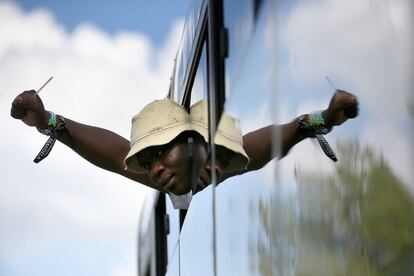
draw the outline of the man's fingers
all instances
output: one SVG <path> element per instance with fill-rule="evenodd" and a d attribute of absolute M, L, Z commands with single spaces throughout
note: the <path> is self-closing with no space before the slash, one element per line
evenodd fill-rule
<path fill-rule="evenodd" d="M 12 105 L 11 111 L 10 113 L 12 117 L 16 119 L 20 119 L 24 117 L 27 113 L 27 109 L 13 102 Z"/>
<path fill-rule="evenodd" d="M 359 111 L 358 104 L 355 104 L 354 106 L 347 108 L 344 109 L 344 115 L 348 118 L 354 118 L 358 116 Z"/>
<path fill-rule="evenodd" d="M 26 91 L 19 95 L 16 99 L 19 105 L 20 105 L 26 108 L 30 107 L 34 102 L 36 98 L 35 97 L 35 90 L 28 90 L 30 91 Z"/>
<path fill-rule="evenodd" d="M 33 104 L 35 91 L 33 90 L 27 90 L 29 91 L 25 91 L 16 97 L 12 103 L 10 114 L 13 118 L 18 119 L 22 119 L 27 113 L 27 109 L 29 109 L 32 105 Z"/>
<path fill-rule="evenodd" d="M 355 118 L 358 114 L 358 101 L 356 96 L 346 91 L 342 90 L 337 90 L 336 95 L 333 97 L 336 97 L 337 106 L 338 110 L 343 108 L 344 114 L 347 118 Z"/>
<path fill-rule="evenodd" d="M 358 116 L 359 106 L 358 102 L 357 97 L 349 93 L 345 99 L 345 102 L 344 115 L 349 118 L 354 118 Z"/>
<path fill-rule="evenodd" d="M 15 99 L 12 103 L 11 112 L 11 116 L 16 119 L 20 119 L 24 117 L 26 115 L 27 111 L 27 109 L 23 107 L 22 103 L 23 99 L 24 98 L 20 95 L 15 98 Z"/>

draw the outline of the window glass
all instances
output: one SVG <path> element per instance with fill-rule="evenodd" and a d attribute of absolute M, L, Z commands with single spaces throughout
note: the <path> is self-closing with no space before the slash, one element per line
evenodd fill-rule
<path fill-rule="evenodd" d="M 173 206 L 171 201 L 167 195 L 166 197 L 166 212 L 168 216 L 169 230 L 167 237 L 168 264 L 168 270 L 171 270 L 170 267 L 173 264 L 178 261 L 178 254 L 179 232 L 180 227 L 179 222 L 179 209 L 175 209 Z"/>
<path fill-rule="evenodd" d="M 273 261 L 271 253 L 267 249 L 271 243 L 271 239 L 266 233 L 261 224 L 269 223 L 276 218 L 271 214 L 263 211 L 271 205 L 270 196 L 273 186 L 276 185 L 275 162 L 270 162 L 261 169 L 239 175 L 247 164 L 247 152 L 253 153 L 259 151 L 254 149 L 247 150 L 242 146 L 243 136 L 251 132 L 259 132 L 254 142 L 257 148 L 263 147 L 265 153 L 270 155 L 274 147 L 278 147 L 279 141 L 277 136 L 273 136 L 271 131 L 260 133 L 261 129 L 272 125 L 276 121 L 273 109 L 276 104 L 274 81 L 271 76 L 274 75 L 275 52 L 272 44 L 266 43 L 268 22 L 273 19 L 267 2 L 263 4 L 265 8 L 253 27 L 249 27 L 248 34 L 238 28 L 243 25 L 243 19 L 247 16 L 247 25 L 253 24 L 252 16 L 253 8 L 252 1 L 242 1 L 242 5 L 234 11 L 242 14 L 231 14 L 234 23 L 229 30 L 229 37 L 231 46 L 226 71 L 227 80 L 226 88 L 231 90 L 226 99 L 224 113 L 221 118 L 215 139 L 216 149 L 216 163 L 221 169 L 223 175 L 235 175 L 219 183 L 215 190 L 216 198 L 217 267 L 218 275 L 278 275 L 278 273 L 269 273 L 266 266 Z M 238 74 L 232 73 L 237 63 Z M 237 47 L 237 43 L 241 43 L 242 52 Z M 229 5 L 237 1 L 230 1 Z M 259 252 L 260 247 L 265 250 Z"/>
<path fill-rule="evenodd" d="M 197 193 L 193 195 L 190 207 L 186 216 L 185 221 L 180 236 L 180 257 L 182 265 L 181 270 L 182 275 L 214 275 L 213 266 L 212 234 L 212 223 L 213 219 L 212 208 L 212 188 L 211 186 L 199 191 L 198 185 L 205 182 L 201 181 L 200 174 L 194 182 Z M 208 121 L 207 98 L 207 76 L 206 45 L 204 44 L 197 70 L 191 91 L 191 116 L 192 122 L 197 126 L 196 130 L 201 133 L 204 140 L 208 143 L 208 136 L 207 125 Z M 203 147 L 204 157 L 201 169 L 202 173 L 205 177 L 205 167 L 208 156 L 207 148 Z M 197 158 L 196 153 L 192 158 Z"/>
<path fill-rule="evenodd" d="M 406 261 L 414 255 L 412 244 L 414 240 L 413 197 L 414 184 L 412 151 L 413 141 L 408 125 L 413 126 L 413 118 L 409 110 L 412 91 L 412 64 L 409 60 L 413 55 L 412 41 L 414 33 L 412 1 L 338 1 L 287 1 L 278 8 L 277 37 L 278 51 L 278 89 L 285 120 L 303 113 L 326 108 L 336 89 L 346 90 L 356 95 L 360 101 L 358 117 L 334 128 L 332 132 L 325 136 L 338 158 L 336 163 L 325 156 L 316 140 L 307 139 L 292 150 L 287 159 L 281 162 L 281 183 L 290 183 L 292 197 L 281 200 L 281 210 L 292 210 L 288 212 L 280 212 L 275 209 L 275 216 L 291 222 L 289 231 L 293 233 L 291 242 L 284 246 L 280 245 L 272 249 L 284 253 L 285 262 L 278 265 L 277 269 L 298 274 L 319 275 L 409 275 L 414 273 L 414 267 Z"/>
<path fill-rule="evenodd" d="M 177 54 L 175 62 L 175 67 L 172 78 L 173 82 L 171 94 L 172 98 L 177 102 L 181 102 L 183 95 L 184 76 L 185 78 L 186 71 L 190 57 L 195 41 L 195 36 L 199 27 L 197 24 L 200 19 L 203 7 L 203 0 L 196 0 L 191 2 L 191 6 L 186 19 L 179 48 Z"/>
<path fill-rule="evenodd" d="M 195 103 L 196 103 L 204 99 L 207 99 L 207 87 L 208 83 L 207 72 L 206 47 L 206 45 L 204 44 L 201 55 L 196 74 L 194 79 L 193 86 L 191 90 L 191 106 Z"/>
<path fill-rule="evenodd" d="M 414 235 L 413 117 L 413 12 L 412 1 L 397 0 L 385 1 L 323 1 L 294 0 L 290 1 L 263 1 L 261 12 L 256 20 L 247 20 L 247 24 L 255 22 L 251 32 L 237 34 L 237 28 L 229 28 L 230 48 L 227 72 L 227 88 L 231 91 L 226 99 L 225 112 L 237 119 L 244 135 L 249 135 L 271 124 L 288 124 L 301 115 L 327 109 L 337 115 L 338 97 L 339 89 L 353 93 L 359 101 L 359 114 L 355 119 L 352 110 L 344 108 L 339 113 L 345 115 L 346 121 L 336 120 L 337 125 L 322 139 L 307 138 L 290 149 L 282 159 L 270 162 L 259 169 L 229 178 L 216 187 L 217 270 L 220 275 L 410 275 L 414 273 L 412 262 Z M 275 128 L 273 134 L 272 151 L 277 154 L 283 147 L 283 141 L 278 135 L 289 135 L 285 128 Z M 319 141 L 327 141 L 337 158 L 337 163 L 326 156 Z M 253 12 L 248 8 L 241 14 L 231 14 L 235 22 Z M 235 41 L 248 41 L 248 47 L 233 50 Z M 265 146 L 266 140 L 261 138 L 257 146 Z M 250 151 L 250 157 L 256 156 L 258 150 Z M 253 141 L 247 139 L 249 149 Z M 226 14 L 234 12 L 228 8 Z"/>
<path fill-rule="evenodd" d="M 224 1 L 224 25 L 228 30 L 228 51 L 229 55 L 226 61 L 226 84 L 227 88 L 226 91 L 227 97 L 232 92 L 231 88 L 233 84 L 232 81 L 236 80 L 236 75 L 241 69 L 246 56 L 254 29 L 255 22 L 254 19 L 254 6 L 256 1 L 248 0 L 230 0 L 228 1 Z"/>

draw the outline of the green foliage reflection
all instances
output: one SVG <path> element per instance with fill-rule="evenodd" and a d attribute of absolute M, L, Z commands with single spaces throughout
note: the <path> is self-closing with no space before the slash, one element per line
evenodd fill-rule
<path fill-rule="evenodd" d="M 306 168 L 297 168 L 295 172 L 297 190 L 293 197 L 281 196 L 277 188 L 270 201 L 262 202 L 258 210 L 265 235 L 260 238 L 261 245 L 257 252 L 260 264 L 260 275 L 414 275 L 414 204 L 405 184 L 397 177 L 381 154 L 376 152 L 370 146 L 362 146 L 356 141 L 351 142 L 342 142 L 337 145 L 337 151 L 341 157 L 331 173 L 318 173 L 306 171 Z"/>

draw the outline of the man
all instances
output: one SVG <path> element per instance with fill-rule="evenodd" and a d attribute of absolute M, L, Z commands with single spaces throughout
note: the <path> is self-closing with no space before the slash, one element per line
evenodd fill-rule
<path fill-rule="evenodd" d="M 148 175 L 151 181 L 156 187 L 159 190 L 177 195 L 187 194 L 190 190 L 194 179 L 198 179 L 200 170 L 205 164 L 208 158 L 206 143 L 204 139 L 192 126 L 190 115 L 182 106 L 169 99 L 163 99 L 154 101 L 146 106 L 136 115 L 132 118 L 132 125 L 130 145 L 130 149 L 125 158 L 126 169 L 132 172 Z"/>
<path fill-rule="evenodd" d="M 188 193 L 190 180 L 195 178 L 198 187 L 196 191 L 201 190 L 210 183 L 211 170 L 216 170 L 219 182 L 233 175 L 259 169 L 275 157 L 272 150 L 272 134 L 275 127 L 281 129 L 281 158 L 298 142 L 313 135 L 302 129 L 299 123 L 303 117 L 299 117 L 289 123 L 277 126 L 271 125 L 251 132 L 243 136 L 242 140 L 243 148 L 250 160 L 247 167 L 223 173 L 222 163 L 217 162 L 215 168 L 211 168 L 206 149 L 202 138 L 196 131 L 184 129 L 175 136 L 164 144 L 159 143 L 155 146 L 148 145 L 149 158 L 141 158 L 141 163 L 143 167 L 148 169 L 147 173 L 125 170 L 125 158 L 134 147 L 134 136 L 131 140 L 132 148 L 128 140 L 108 130 L 82 124 L 46 111 L 40 98 L 33 89 L 22 93 L 16 97 L 12 104 L 11 116 L 22 121 L 29 126 L 34 126 L 40 131 L 54 134 L 58 140 L 65 144 L 94 165 L 119 174 L 138 182 L 163 192 L 170 192 L 178 195 Z M 340 125 L 350 118 L 356 117 L 358 112 L 358 103 L 355 96 L 345 91 L 338 90 L 332 98 L 327 109 L 318 114 L 323 118 L 324 127 L 328 132 L 335 126 Z M 188 170 L 188 138 L 192 138 L 194 148 L 190 151 L 197 153 L 197 157 L 193 159 L 194 169 Z M 166 116 L 158 113 L 154 113 L 153 118 L 160 118 Z M 183 168 L 175 166 L 186 166 L 188 171 L 186 173 Z M 134 154 L 138 154 L 144 148 Z M 56 128 L 61 125 L 61 129 Z M 169 170 L 169 174 L 164 173 Z M 146 160 L 147 164 L 142 163 Z"/>
<path fill-rule="evenodd" d="M 338 126 L 344 123 L 348 118 L 355 118 L 358 114 L 358 102 L 355 96 L 343 90 L 337 90 L 331 99 L 327 109 L 313 114 L 307 114 L 300 116 L 287 124 L 279 125 L 271 125 L 255 130 L 244 135 L 239 142 L 238 128 L 231 131 L 231 135 L 226 130 L 236 128 L 236 124 L 232 121 L 235 119 L 223 112 L 214 141 L 217 147 L 217 157 L 216 172 L 219 183 L 232 176 L 243 174 L 250 171 L 260 169 L 275 157 L 283 158 L 293 146 L 306 138 L 310 137 L 315 138 L 315 135 L 321 131 L 325 134 L 329 133 L 334 126 Z M 202 115 L 207 111 L 207 101 L 196 103 L 191 109 L 191 115 L 193 123 L 198 131 L 207 139 L 207 116 Z M 196 191 L 202 191 L 210 182 L 211 170 L 209 161 L 200 173 L 200 177 L 198 182 Z M 272 139 L 273 133 L 281 133 L 280 156 L 276 156 L 277 151 L 273 150 L 274 145 Z M 233 160 L 233 165 L 223 170 L 223 163 L 226 159 L 231 161 L 231 156 L 238 156 L 237 160 Z M 314 124 L 308 124 L 307 120 L 310 120 L 309 115 L 318 118 Z M 249 159 L 247 162 L 243 160 L 243 156 Z M 335 155 L 330 157 L 335 160 Z M 241 144 L 241 148 L 237 146 Z"/>
<path fill-rule="evenodd" d="M 210 170 L 208 151 L 207 101 L 203 101 L 194 105 L 191 109 L 191 115 L 180 105 L 169 99 L 164 99 L 152 102 L 142 109 L 132 120 L 130 150 L 125 159 L 126 169 L 136 173 L 146 173 L 154 184 L 161 190 L 168 192 L 175 208 L 187 209 L 193 193 L 200 191 L 210 184 L 211 171 L 207 176 L 200 177 L 200 172 Z M 226 129 L 218 128 L 216 143 L 227 154 L 218 156 L 216 166 L 218 173 L 244 169 L 248 162 L 248 158 L 242 147 L 242 133 L 231 117 L 223 114 L 222 122 Z"/>

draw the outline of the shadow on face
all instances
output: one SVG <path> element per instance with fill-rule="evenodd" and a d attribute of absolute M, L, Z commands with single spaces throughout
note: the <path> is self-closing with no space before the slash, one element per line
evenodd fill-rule
<path fill-rule="evenodd" d="M 234 154 L 230 151 L 224 147 L 216 145 L 216 161 L 214 169 L 215 171 L 218 182 L 220 182 L 220 180 L 223 175 L 223 171 L 229 164 L 231 159 Z M 203 190 L 212 183 L 212 167 L 211 158 L 208 159 L 204 166 L 201 170 L 197 183 L 195 190 L 195 193 L 199 192 Z"/>
<path fill-rule="evenodd" d="M 139 165 L 147 170 L 150 178 L 154 185 L 162 191 L 172 193 L 176 195 L 182 195 L 188 193 L 192 188 L 200 177 L 200 173 L 207 161 L 207 156 L 206 144 L 201 136 L 194 132 L 184 132 L 169 143 L 164 145 L 150 147 L 143 150 L 136 155 Z"/>

